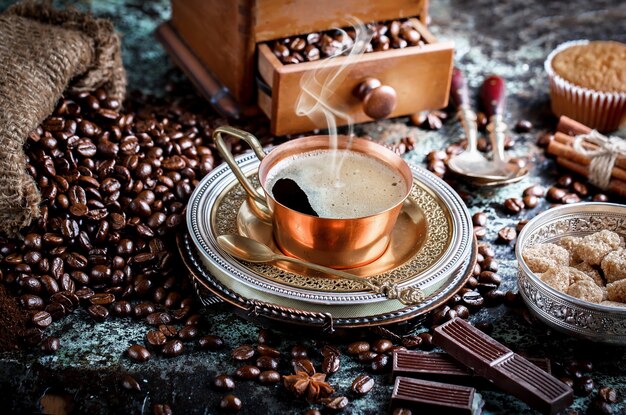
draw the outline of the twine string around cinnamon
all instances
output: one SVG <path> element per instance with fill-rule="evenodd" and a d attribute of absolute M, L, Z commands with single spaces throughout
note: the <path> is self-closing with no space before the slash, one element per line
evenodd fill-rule
<path fill-rule="evenodd" d="M 589 166 L 589 182 L 605 191 L 609 186 L 616 159 L 620 155 L 626 156 L 626 139 L 615 136 L 605 136 L 601 134 L 596 130 L 591 130 L 589 133 L 576 135 L 573 144 L 573 148 L 579 153 L 591 159 Z M 596 149 L 587 149 L 583 144 L 585 141 L 597 145 Z"/>

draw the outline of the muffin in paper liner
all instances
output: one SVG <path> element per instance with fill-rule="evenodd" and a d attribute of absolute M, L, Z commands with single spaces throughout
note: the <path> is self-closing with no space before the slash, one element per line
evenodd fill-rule
<path fill-rule="evenodd" d="M 552 61 L 557 54 L 572 46 L 588 44 L 589 40 L 577 40 L 563 43 L 550 53 L 546 60 L 544 65 L 550 81 L 550 90 L 552 111 L 558 116 L 564 115 L 601 132 L 610 132 L 618 129 L 626 120 L 626 92 L 603 92 L 579 86 L 566 80 L 557 74 L 552 65 Z"/>

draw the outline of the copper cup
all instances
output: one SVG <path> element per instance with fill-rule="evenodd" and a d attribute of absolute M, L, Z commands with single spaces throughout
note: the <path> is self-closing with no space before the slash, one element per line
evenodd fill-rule
<path fill-rule="evenodd" d="M 343 136 L 338 136 L 338 148 L 364 153 L 383 162 L 402 175 L 406 187 L 404 197 L 394 205 L 381 212 L 365 217 L 334 219 L 316 217 L 293 210 L 277 202 L 265 186 L 265 182 L 269 171 L 280 161 L 293 155 L 321 149 L 329 149 L 329 136 L 311 136 L 292 140 L 278 146 L 266 155 L 258 140 L 250 133 L 230 127 L 219 127 L 214 131 L 213 136 L 218 150 L 248 194 L 253 211 L 263 220 L 272 222 L 275 241 L 284 254 L 318 264 L 338 269 L 358 267 L 373 262 L 383 254 L 389 245 L 391 233 L 406 198 L 409 194 L 412 186 L 413 176 L 409 167 L 403 159 L 392 151 L 371 141 Z M 249 144 L 261 162 L 258 172 L 258 177 L 265 194 L 261 195 L 254 187 L 240 169 L 224 142 L 222 134 L 227 134 L 243 140 Z"/>

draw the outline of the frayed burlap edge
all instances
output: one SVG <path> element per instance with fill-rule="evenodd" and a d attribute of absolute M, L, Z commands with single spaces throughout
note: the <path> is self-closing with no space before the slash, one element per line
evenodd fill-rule
<path fill-rule="evenodd" d="M 122 63 L 120 39 L 111 20 L 97 19 L 91 15 L 83 13 L 73 9 L 61 10 L 53 9 L 50 1 L 41 1 L 27 0 L 9 7 L 5 13 L 29 18 L 43 23 L 81 32 L 93 39 L 95 43 L 95 56 L 93 64 L 86 72 L 72 82 L 68 89 L 71 92 L 93 91 L 98 88 L 106 89 L 108 95 L 119 100 L 124 100 L 126 89 L 126 74 Z"/>

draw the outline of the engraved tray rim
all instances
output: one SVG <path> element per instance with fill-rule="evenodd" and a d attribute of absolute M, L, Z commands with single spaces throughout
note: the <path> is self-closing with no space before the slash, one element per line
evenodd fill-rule
<path fill-rule="evenodd" d="M 188 271 L 197 293 L 204 304 L 213 304 L 217 302 L 223 302 L 234 309 L 240 315 L 253 322 L 261 322 L 266 319 L 281 324 L 296 325 L 308 327 L 318 326 L 324 330 L 331 333 L 338 329 L 348 329 L 365 328 L 402 322 L 416 317 L 422 316 L 443 304 L 461 289 L 472 275 L 477 258 L 478 244 L 476 238 L 472 236 L 471 252 L 464 270 L 458 272 L 451 283 L 443 286 L 429 296 L 425 302 L 418 305 L 408 306 L 389 312 L 361 317 L 348 318 L 344 317 L 334 318 L 331 313 L 320 311 L 316 312 L 287 307 L 252 299 L 246 298 L 222 284 L 219 280 L 209 273 L 205 266 L 193 252 L 198 249 L 193 245 L 192 237 L 186 233 L 177 235 L 178 249 L 184 265 Z M 204 298 L 201 289 L 205 289 L 220 300 Z M 324 305 L 313 304 L 323 309 Z"/>
<path fill-rule="evenodd" d="M 520 232 L 515 252 L 518 263 L 518 287 L 524 301 L 532 312 L 544 323 L 561 332 L 597 342 L 626 345 L 626 308 L 610 307 L 584 301 L 561 292 L 551 287 L 538 278 L 528 267 L 522 257 L 523 248 L 538 243 L 549 242 L 564 236 L 583 236 L 612 226 L 613 230 L 626 237 L 626 206 L 614 203 L 586 202 L 553 208 L 536 216 Z"/>
<path fill-rule="evenodd" d="M 304 300 L 312 303 L 331 304 L 338 304 L 386 301 L 385 296 L 364 290 L 349 292 L 326 292 L 293 287 L 276 282 L 251 273 L 238 261 L 225 254 L 217 245 L 208 219 L 199 218 L 202 206 L 210 210 L 224 189 L 228 187 L 236 178 L 228 166 L 224 162 L 217 167 L 199 183 L 190 198 L 186 214 L 188 233 L 199 252 L 208 262 L 228 271 L 231 277 L 251 288 L 271 294 L 287 296 L 297 300 Z M 419 278 L 419 283 L 424 286 L 438 282 L 457 269 L 469 255 L 472 247 L 471 217 L 467 208 L 458 195 L 449 185 L 426 170 L 411 163 L 408 163 L 414 175 L 427 189 L 438 197 L 450 214 L 451 243 L 430 268 L 400 285 L 405 286 L 415 283 L 414 279 Z M 254 170 L 260 162 L 253 153 L 247 152 L 234 159 L 245 173 Z M 201 226 L 208 236 L 208 240 L 203 236 Z"/>

